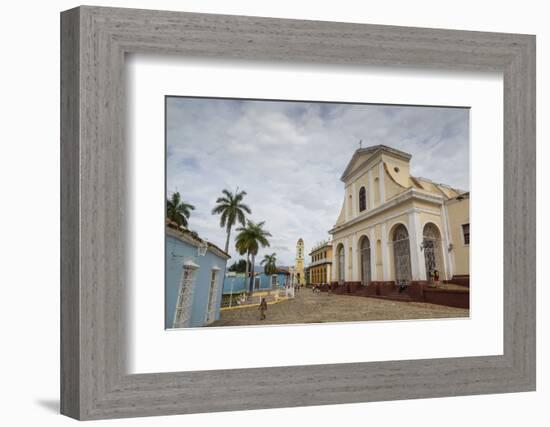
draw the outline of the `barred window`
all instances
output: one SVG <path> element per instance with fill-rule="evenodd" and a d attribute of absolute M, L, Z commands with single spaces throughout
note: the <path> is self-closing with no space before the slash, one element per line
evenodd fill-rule
<path fill-rule="evenodd" d="M 470 236 L 469 223 L 462 225 L 463 240 L 465 245 L 469 245 L 470 241 Z"/>
<path fill-rule="evenodd" d="M 361 188 L 359 191 L 359 210 L 360 212 L 365 210 L 366 208 L 366 191 L 365 187 L 361 187 Z"/>
<path fill-rule="evenodd" d="M 173 327 L 176 328 L 188 327 L 191 313 L 191 306 L 195 273 L 196 269 L 188 266 L 184 266 L 182 272 L 175 313 L 173 321 Z"/>

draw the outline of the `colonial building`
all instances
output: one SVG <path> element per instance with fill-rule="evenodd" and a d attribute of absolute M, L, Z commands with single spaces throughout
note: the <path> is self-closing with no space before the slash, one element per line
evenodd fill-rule
<path fill-rule="evenodd" d="M 169 222 L 166 227 L 165 251 L 166 273 L 165 296 L 165 329 L 174 328 L 200 327 L 219 319 L 226 264 L 230 256 L 217 246 L 202 239 L 196 234 L 173 223 Z"/>
<path fill-rule="evenodd" d="M 324 241 L 314 247 L 309 254 L 311 258 L 311 262 L 308 267 L 309 279 L 309 284 L 315 285 L 330 284 L 332 281 L 332 241 Z"/>
<path fill-rule="evenodd" d="M 378 284 L 407 285 L 427 282 L 438 276 L 440 280 L 457 281 L 467 284 L 469 280 L 469 192 L 458 189 L 423 178 L 410 176 L 411 154 L 382 145 L 357 149 L 341 176 L 344 186 L 344 201 L 335 225 L 331 230 L 333 251 L 332 260 L 332 284 L 356 288 L 360 285 Z"/>

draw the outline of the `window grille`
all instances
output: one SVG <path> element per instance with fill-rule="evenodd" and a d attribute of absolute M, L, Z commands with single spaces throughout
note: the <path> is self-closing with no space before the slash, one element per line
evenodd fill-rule
<path fill-rule="evenodd" d="M 212 269 L 211 274 L 208 303 L 206 317 L 206 323 L 209 323 L 215 320 L 215 302 L 217 294 L 217 283 L 218 269 Z"/>
<path fill-rule="evenodd" d="M 191 262 L 184 264 L 181 277 L 176 309 L 173 324 L 173 328 L 179 328 L 188 327 L 191 319 L 192 300 L 194 287 L 194 281 L 195 273 L 198 267 L 196 264 Z"/>
<path fill-rule="evenodd" d="M 366 191 L 365 187 L 361 187 L 361 188 L 359 191 L 359 211 L 361 212 L 365 210 L 366 208 Z"/>
<path fill-rule="evenodd" d="M 393 246 L 395 270 L 395 280 L 397 285 L 408 285 L 410 282 L 412 277 L 411 270 L 410 243 L 407 229 L 401 224 L 397 226 L 394 232 L 393 241 Z"/>
<path fill-rule="evenodd" d="M 433 223 L 429 223 L 424 227 L 423 234 L 422 250 L 424 251 L 425 266 L 427 278 L 431 281 L 431 278 L 434 277 L 434 273 L 436 270 L 441 274 L 443 270 L 443 263 L 441 247 L 441 237 L 438 229 Z"/>
<path fill-rule="evenodd" d="M 362 285 L 368 285 L 371 280 L 371 253 L 370 242 L 368 238 L 364 237 L 361 243 L 361 261 Z"/>
<path fill-rule="evenodd" d="M 465 245 L 469 245 L 470 241 L 470 236 L 469 223 L 467 224 L 463 224 L 462 226 L 462 230 L 464 243 Z"/>

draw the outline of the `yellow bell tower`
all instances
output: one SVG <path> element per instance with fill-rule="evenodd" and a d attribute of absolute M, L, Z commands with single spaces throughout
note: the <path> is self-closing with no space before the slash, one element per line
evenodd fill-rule
<path fill-rule="evenodd" d="M 298 284 L 301 286 L 305 285 L 304 262 L 304 242 L 302 238 L 299 238 L 296 245 L 296 258 L 295 262 L 296 282 Z"/>

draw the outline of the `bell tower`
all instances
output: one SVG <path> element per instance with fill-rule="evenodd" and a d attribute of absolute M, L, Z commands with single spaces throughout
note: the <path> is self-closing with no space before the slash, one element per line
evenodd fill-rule
<path fill-rule="evenodd" d="M 296 283 L 301 286 L 305 285 L 304 262 L 304 242 L 302 238 L 299 238 L 296 245 L 296 258 L 295 263 L 296 279 Z"/>

